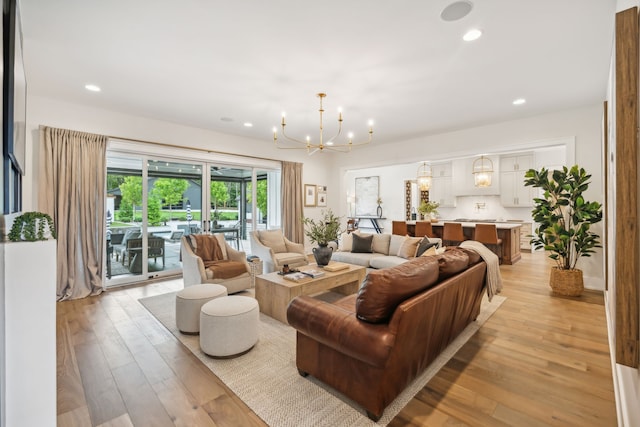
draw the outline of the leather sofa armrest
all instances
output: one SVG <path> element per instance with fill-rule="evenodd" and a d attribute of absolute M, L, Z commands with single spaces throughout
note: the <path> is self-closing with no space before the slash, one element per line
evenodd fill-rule
<path fill-rule="evenodd" d="M 351 357 L 376 367 L 384 367 L 395 342 L 395 334 L 390 332 L 387 324 L 372 324 L 357 319 L 354 313 L 336 305 L 332 304 L 303 295 L 293 299 L 287 308 L 287 319 L 289 324 L 299 332 L 319 342 Z"/>

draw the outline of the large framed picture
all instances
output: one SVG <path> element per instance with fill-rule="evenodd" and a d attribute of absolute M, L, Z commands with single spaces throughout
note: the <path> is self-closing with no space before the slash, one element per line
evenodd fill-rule
<path fill-rule="evenodd" d="M 315 207 L 317 202 L 316 198 L 317 192 L 317 186 L 315 185 L 309 184 L 305 184 L 304 187 L 304 206 L 307 207 Z"/>
<path fill-rule="evenodd" d="M 356 216 L 377 216 L 377 203 L 379 192 L 379 176 L 371 176 L 369 177 L 363 177 L 355 178 L 355 194 Z"/>

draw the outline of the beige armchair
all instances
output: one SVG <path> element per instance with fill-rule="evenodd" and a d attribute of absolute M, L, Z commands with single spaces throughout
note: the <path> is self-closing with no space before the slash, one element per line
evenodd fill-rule
<path fill-rule="evenodd" d="M 285 237 L 280 229 L 274 230 L 257 230 L 250 233 L 251 239 L 251 253 L 260 258 L 263 262 L 263 273 L 268 273 L 276 271 L 280 271 L 285 264 L 289 265 L 290 269 L 308 264 L 308 259 L 305 253 L 303 244 L 296 243 L 289 240 Z"/>
<path fill-rule="evenodd" d="M 197 284 L 213 283 L 225 286 L 229 294 L 235 293 L 251 287 L 250 268 L 246 260 L 246 254 L 231 247 L 225 240 L 223 234 L 207 235 L 191 235 L 181 237 L 181 251 L 183 266 L 183 278 L 185 287 Z M 207 245 L 207 239 L 215 239 L 220 250 L 222 259 L 203 259 L 199 254 L 208 257 L 205 248 L 198 248 L 198 241 Z"/>

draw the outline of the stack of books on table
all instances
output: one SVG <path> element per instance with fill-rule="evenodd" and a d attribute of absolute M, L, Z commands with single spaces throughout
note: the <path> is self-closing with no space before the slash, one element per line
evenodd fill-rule
<path fill-rule="evenodd" d="M 312 276 L 310 276 L 301 272 L 294 272 L 296 273 L 292 273 L 284 275 L 283 274 L 283 279 L 295 282 L 300 283 L 308 282 L 312 280 Z"/>
<path fill-rule="evenodd" d="M 331 272 L 339 271 L 341 270 L 348 269 L 349 265 L 345 263 L 331 261 L 328 265 L 324 267 L 324 270 Z"/>
<path fill-rule="evenodd" d="M 321 277 L 325 275 L 325 274 L 322 270 L 314 269 L 307 269 L 309 270 L 300 271 L 304 274 L 310 277 L 315 278 Z"/>

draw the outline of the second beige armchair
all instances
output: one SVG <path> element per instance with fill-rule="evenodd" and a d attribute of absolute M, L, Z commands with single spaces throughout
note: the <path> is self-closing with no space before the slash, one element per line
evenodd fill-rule
<path fill-rule="evenodd" d="M 251 253 L 260 258 L 263 262 L 263 273 L 268 273 L 281 270 L 286 263 L 290 268 L 294 268 L 308 264 L 308 259 L 305 253 L 303 244 L 296 243 L 291 241 L 285 237 L 280 229 L 272 230 L 257 230 L 250 233 L 251 239 Z"/>

